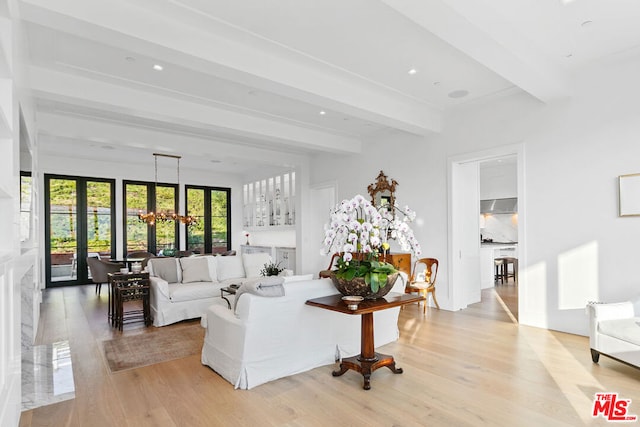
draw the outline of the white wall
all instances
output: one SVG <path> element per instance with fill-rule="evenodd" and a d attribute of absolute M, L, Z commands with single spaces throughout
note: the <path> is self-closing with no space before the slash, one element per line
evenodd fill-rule
<path fill-rule="evenodd" d="M 401 206 L 407 205 L 418 214 L 412 228 L 422 247 L 423 255 L 437 258 L 445 261 L 438 274 L 438 302 L 445 308 L 449 302 L 446 259 L 447 249 L 447 188 L 446 183 L 447 165 L 446 160 L 447 154 L 446 147 L 435 139 L 424 138 L 402 133 L 396 133 L 376 140 L 368 138 L 364 154 L 358 155 L 337 157 L 329 155 L 319 157 L 313 164 L 319 166 L 312 168 L 311 179 L 311 186 L 319 185 L 329 179 L 337 179 L 337 192 L 336 197 L 338 201 L 360 194 L 368 198 L 367 186 L 373 183 L 381 170 L 390 178 L 395 179 L 398 183 L 396 190 L 396 201 Z M 320 257 L 321 242 L 317 242 L 315 250 L 316 257 Z M 328 218 L 315 225 L 321 229 Z M 391 252 L 400 250 L 392 245 Z"/>
<path fill-rule="evenodd" d="M 616 176 L 640 171 L 640 119 L 640 86 L 636 83 L 640 70 L 640 61 L 621 60 L 594 67 L 574 77 L 573 98 L 545 106 L 523 93 L 496 100 L 488 105 L 472 105 L 449 116 L 442 136 L 420 138 L 403 134 L 394 134 L 375 141 L 367 141 L 363 155 L 338 158 L 327 155 L 315 162 L 311 175 L 311 185 L 331 177 L 339 181 L 339 199 L 366 192 L 366 185 L 373 181 L 380 169 L 399 182 L 397 197 L 400 204 L 408 204 L 419 213 L 415 231 L 426 255 L 442 260 L 438 286 L 438 298 L 442 306 L 449 304 L 447 233 L 447 162 L 449 157 L 505 145 L 523 143 L 525 148 L 525 187 L 527 199 L 526 214 L 527 218 L 526 245 L 527 264 L 520 264 L 520 323 L 581 334 L 587 334 L 587 319 L 584 314 L 584 307 L 588 300 L 619 301 L 639 293 L 640 217 L 618 218 Z"/>

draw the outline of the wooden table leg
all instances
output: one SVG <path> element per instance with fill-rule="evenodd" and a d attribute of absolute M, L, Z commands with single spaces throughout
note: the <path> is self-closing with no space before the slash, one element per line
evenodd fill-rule
<path fill-rule="evenodd" d="M 376 369 L 387 366 L 394 374 L 400 374 L 403 372 L 402 368 L 396 368 L 393 356 L 383 354 L 375 352 L 374 339 L 373 313 L 364 313 L 361 317 L 361 355 L 344 359 L 340 365 L 340 369 L 332 372 L 332 376 L 340 376 L 350 369 L 360 372 L 363 376 L 364 380 L 363 388 L 368 391 L 371 387 L 370 382 L 371 375 Z"/>

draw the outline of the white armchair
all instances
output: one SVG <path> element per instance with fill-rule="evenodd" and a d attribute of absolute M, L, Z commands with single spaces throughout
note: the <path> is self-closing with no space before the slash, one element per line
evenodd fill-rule
<path fill-rule="evenodd" d="M 601 354 L 630 365 L 640 368 L 640 295 L 635 300 L 617 303 L 590 303 L 587 307 L 590 320 L 589 328 L 591 355 L 594 363 L 598 363 Z"/>

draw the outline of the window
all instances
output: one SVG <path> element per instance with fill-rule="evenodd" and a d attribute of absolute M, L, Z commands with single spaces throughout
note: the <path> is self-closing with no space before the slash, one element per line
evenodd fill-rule
<path fill-rule="evenodd" d="M 158 254 L 161 250 L 178 248 L 178 224 L 173 221 L 167 221 L 165 222 L 160 222 L 155 225 L 156 234 L 155 239 L 155 250 Z M 164 186 L 158 185 L 156 189 L 155 207 L 154 212 L 160 212 L 171 213 L 178 212 L 176 205 L 176 186 Z"/>
<path fill-rule="evenodd" d="M 187 249 L 201 253 L 221 253 L 231 249 L 230 229 L 230 188 L 225 188 L 190 186 L 186 186 L 187 214 L 197 218 L 198 223 L 187 228 Z"/>
<path fill-rule="evenodd" d="M 158 184 L 146 182 L 138 182 L 124 181 L 125 213 L 124 217 L 125 225 L 124 235 L 125 243 L 125 253 L 137 251 L 146 251 L 157 254 L 162 250 L 177 248 L 179 239 L 178 224 L 172 221 L 159 222 L 152 226 L 140 221 L 137 216 L 141 212 L 161 212 L 170 213 L 177 212 L 176 199 L 177 186 L 168 184 Z"/>
<path fill-rule="evenodd" d="M 124 234 L 126 237 L 125 253 L 137 251 L 146 251 L 148 247 L 148 228 L 146 224 L 138 220 L 138 212 L 148 212 L 148 184 L 139 184 L 127 183 L 125 186 L 125 230 Z"/>
<path fill-rule="evenodd" d="M 20 173 L 20 239 L 22 243 L 30 239 L 31 221 L 31 217 L 32 181 L 31 173 L 22 171 Z"/>

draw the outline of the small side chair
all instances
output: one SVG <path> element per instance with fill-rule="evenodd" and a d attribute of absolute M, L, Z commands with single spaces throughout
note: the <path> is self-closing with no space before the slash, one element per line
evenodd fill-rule
<path fill-rule="evenodd" d="M 430 293 L 437 308 L 440 309 L 435 293 L 436 278 L 439 264 L 437 259 L 433 258 L 421 258 L 415 262 L 412 274 L 408 285 L 407 286 L 407 292 L 412 293 L 416 292 L 424 296 L 425 298 L 423 309 L 423 313 L 426 313 L 426 307 L 428 303 L 428 296 Z M 421 270 L 423 266 L 425 270 Z"/>
<path fill-rule="evenodd" d="M 101 289 L 102 283 L 108 283 L 109 280 L 108 273 L 114 273 L 119 272 L 124 265 L 120 263 L 113 262 L 95 258 L 96 257 L 88 257 L 87 262 L 91 275 L 91 279 L 96 285 L 96 292 L 99 296 Z"/>
<path fill-rule="evenodd" d="M 134 251 L 136 252 L 131 252 L 127 254 L 126 258 L 145 258 L 142 262 L 142 267 L 143 269 L 147 266 L 149 259 L 157 257 L 155 255 L 149 252 L 145 251 Z"/>

